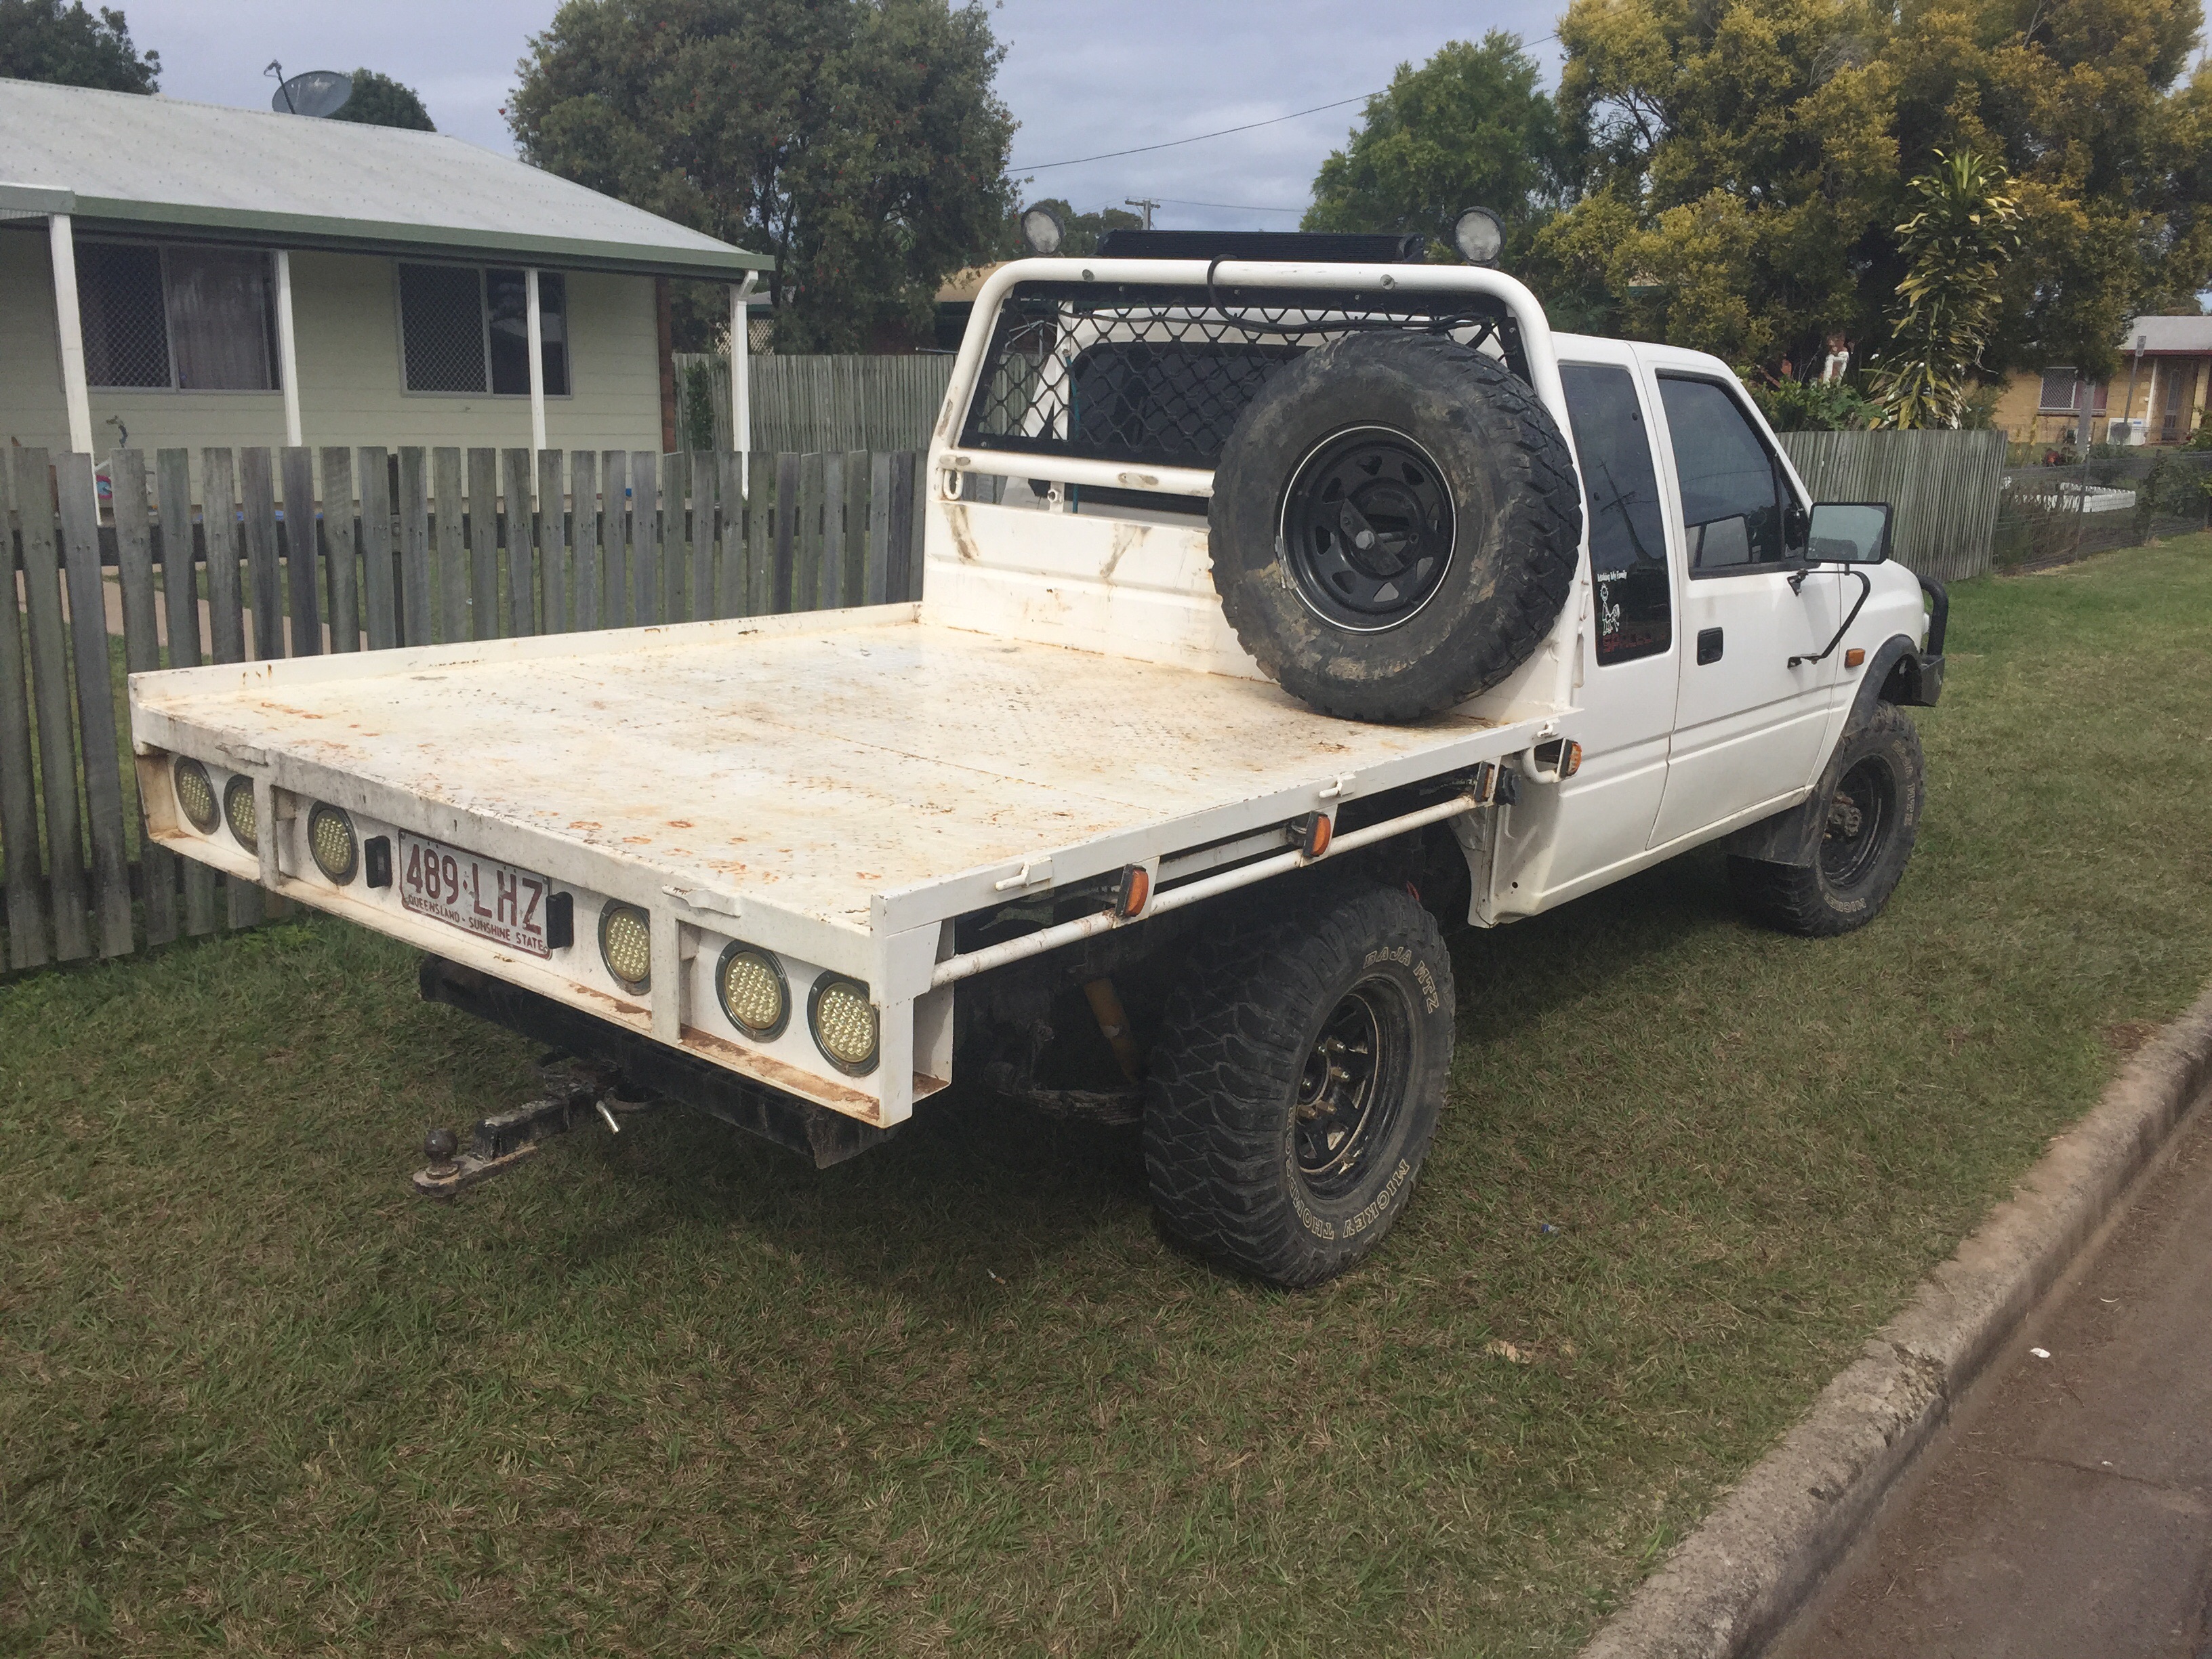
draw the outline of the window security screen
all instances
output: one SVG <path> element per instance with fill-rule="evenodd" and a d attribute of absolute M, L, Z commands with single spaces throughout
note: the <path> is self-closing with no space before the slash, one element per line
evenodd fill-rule
<path fill-rule="evenodd" d="M 259 251 L 194 246 L 161 246 L 90 242 L 76 248 L 79 300 L 89 385 L 103 387 L 268 391 L 277 389 L 273 289 L 267 255 Z"/>
<path fill-rule="evenodd" d="M 410 392 L 483 392 L 486 389 L 484 330 L 481 272 L 471 267 L 401 264 L 400 269 L 404 385 Z"/>
<path fill-rule="evenodd" d="M 402 264 L 399 267 L 404 381 L 407 391 L 526 396 L 529 393 L 526 280 L 522 270 Z M 545 390 L 549 395 L 568 395 L 569 384 L 565 319 L 565 280 L 560 273 L 540 271 L 539 288 Z"/>
<path fill-rule="evenodd" d="M 77 283 L 88 385 L 104 387 L 168 387 L 173 386 L 160 251 L 155 246 L 93 243 L 80 245 L 76 251 Z"/>

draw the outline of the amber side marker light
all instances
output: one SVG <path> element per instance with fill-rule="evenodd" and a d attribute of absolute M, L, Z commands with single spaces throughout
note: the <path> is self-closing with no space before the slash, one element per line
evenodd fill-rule
<path fill-rule="evenodd" d="M 1152 882 L 1149 871 L 1142 865 L 1128 865 L 1122 872 L 1115 902 L 1115 913 L 1124 920 L 1141 915 L 1149 900 Z"/>
<path fill-rule="evenodd" d="M 1308 858 L 1319 858 L 1326 853 L 1333 838 L 1334 830 L 1333 815 L 1317 811 L 1300 817 L 1291 824 L 1291 833 L 1299 849 Z"/>
<path fill-rule="evenodd" d="M 1846 669 L 1855 669 L 1862 665 L 1864 661 L 1866 653 L 1863 648 L 1851 647 L 1846 650 L 1844 656 L 1844 665 Z"/>
<path fill-rule="evenodd" d="M 1553 781 L 1562 781 L 1573 776 L 1578 772 L 1583 760 L 1583 746 L 1575 740 L 1553 739 L 1535 746 L 1534 753 L 1539 767 L 1551 767 L 1553 770 Z"/>

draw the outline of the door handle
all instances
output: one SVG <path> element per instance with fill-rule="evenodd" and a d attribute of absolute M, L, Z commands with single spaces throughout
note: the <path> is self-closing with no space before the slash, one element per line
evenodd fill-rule
<path fill-rule="evenodd" d="M 1701 665 L 1716 662 L 1721 659 L 1723 651 L 1723 629 L 1718 626 L 1700 630 L 1697 635 L 1696 648 L 1696 663 Z"/>

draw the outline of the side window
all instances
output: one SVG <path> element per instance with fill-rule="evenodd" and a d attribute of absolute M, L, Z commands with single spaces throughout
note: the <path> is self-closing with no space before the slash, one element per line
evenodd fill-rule
<path fill-rule="evenodd" d="M 1662 515 L 1649 434 L 1629 369 L 1618 366 L 1561 364 L 1562 380 L 1589 507 L 1589 543 L 1596 593 L 1598 663 L 1607 665 L 1665 653 L 1671 644 L 1671 599 Z"/>
<path fill-rule="evenodd" d="M 1669 425 L 1692 574 L 1704 574 L 1780 561 L 1784 556 L 1782 509 L 1787 499 L 1782 475 L 1775 460 L 1735 398 L 1711 381 L 1662 375 L 1659 385 Z"/>

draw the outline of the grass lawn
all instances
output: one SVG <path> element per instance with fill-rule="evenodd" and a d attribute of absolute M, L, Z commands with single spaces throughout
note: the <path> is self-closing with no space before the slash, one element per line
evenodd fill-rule
<path fill-rule="evenodd" d="M 422 1129 L 519 1103 L 531 1057 L 523 1044 L 415 998 L 410 953 L 337 922 L 309 920 L 0 987 L 0 1650 L 152 1653 L 206 1642 L 255 1652 L 1261 1653 L 1563 1654 L 1573 1648 L 2101 1088 L 2124 1052 L 2212 975 L 2212 538 L 2197 538 L 2041 577 L 1977 581 L 1955 592 L 1946 703 L 1920 714 L 1932 781 L 1918 854 L 1888 915 L 1856 935 L 1816 944 L 1755 931 L 1729 907 L 1717 858 L 1694 855 L 1534 922 L 1460 940 L 1461 1040 L 1452 1096 L 1418 1201 L 1370 1264 L 1322 1291 L 1287 1296 L 1220 1276 L 1162 1244 L 1149 1218 L 1134 1135 L 935 1103 L 893 1144 L 830 1172 L 672 1112 L 569 1141 L 448 1208 L 406 1192 Z"/>

